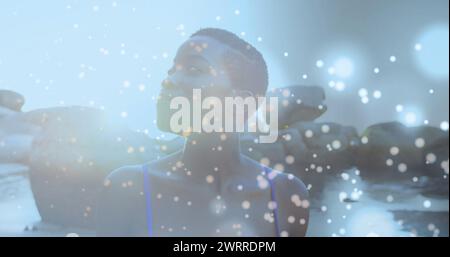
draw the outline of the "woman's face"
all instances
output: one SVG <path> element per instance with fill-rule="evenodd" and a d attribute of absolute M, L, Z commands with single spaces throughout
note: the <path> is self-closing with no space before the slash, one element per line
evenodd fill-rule
<path fill-rule="evenodd" d="M 167 132 L 171 132 L 169 124 L 171 115 L 178 110 L 170 110 L 170 101 L 175 97 L 184 97 L 188 99 L 192 107 L 192 101 L 193 89 L 201 89 L 202 98 L 213 96 L 221 98 L 231 95 L 233 90 L 229 74 L 225 66 L 224 55 L 233 50 L 226 45 L 209 37 L 201 36 L 196 36 L 191 38 L 181 45 L 174 60 L 173 66 L 169 70 L 166 79 L 163 80 L 161 90 L 157 102 L 157 111 L 158 113 L 157 122 L 159 129 Z"/>

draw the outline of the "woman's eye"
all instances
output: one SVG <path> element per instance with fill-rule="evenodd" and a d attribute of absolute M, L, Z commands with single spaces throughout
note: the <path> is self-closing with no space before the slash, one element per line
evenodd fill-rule
<path fill-rule="evenodd" d="M 198 68 L 193 66 L 190 66 L 192 67 L 188 67 L 190 68 L 188 69 L 190 73 L 198 73 L 202 71 Z"/>

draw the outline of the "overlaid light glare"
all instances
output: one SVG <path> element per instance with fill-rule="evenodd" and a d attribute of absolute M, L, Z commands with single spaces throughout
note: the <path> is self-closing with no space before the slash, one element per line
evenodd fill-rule
<path fill-rule="evenodd" d="M 448 237 L 449 168 L 448 151 L 449 112 L 448 107 L 448 0 L 344 1 L 242 1 L 238 0 L 154 1 L 91 1 L 63 0 L 56 6 L 35 1 L 2 1 L 0 5 L 0 193 L 0 236 L 37 237 L 46 236 L 85 237 L 242 237 L 226 239 L 231 251 L 272 253 L 245 248 L 246 243 L 256 243 L 249 237 L 397 236 Z M 175 240 L 170 255 L 183 254 L 191 256 L 219 251 L 215 245 L 195 239 Z M 291 240 L 295 251 L 304 251 L 303 247 Z"/>
<path fill-rule="evenodd" d="M 415 113 L 413 112 L 409 112 L 405 114 L 405 118 L 404 118 L 407 125 L 414 125 L 417 121 L 417 117 Z"/>
<path fill-rule="evenodd" d="M 367 207 L 356 212 L 354 216 L 352 216 L 350 221 L 348 231 L 354 236 L 387 236 L 397 229 L 397 225 L 394 220 L 388 212 L 384 212 L 380 209 Z"/>
<path fill-rule="evenodd" d="M 334 72 L 336 75 L 337 76 L 341 78 L 346 78 L 350 77 L 353 74 L 354 68 L 353 62 L 348 58 L 344 57 L 339 59 L 334 63 Z"/>
<path fill-rule="evenodd" d="M 446 79 L 448 80 L 449 60 L 449 33 L 448 24 L 446 25 L 437 25 L 426 30 L 418 39 L 415 48 L 414 54 L 418 68 L 427 76 L 433 79 L 441 80 Z"/>

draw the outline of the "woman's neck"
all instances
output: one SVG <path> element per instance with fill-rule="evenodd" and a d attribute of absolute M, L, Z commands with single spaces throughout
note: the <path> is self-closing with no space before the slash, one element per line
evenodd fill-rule
<path fill-rule="evenodd" d="M 239 135 L 236 133 L 211 133 L 209 134 L 194 134 L 187 138 L 184 147 L 182 160 L 186 167 L 199 168 L 212 168 L 222 166 L 229 166 L 232 164 L 240 161 L 240 154 Z"/>
<path fill-rule="evenodd" d="M 194 181 L 203 182 L 209 182 L 220 187 L 222 182 L 239 170 L 237 167 L 241 162 L 241 158 L 239 140 L 239 135 L 236 133 L 213 133 L 209 134 L 194 134 L 188 137 L 185 143 L 181 159 L 184 167 L 191 172 L 191 177 Z"/>

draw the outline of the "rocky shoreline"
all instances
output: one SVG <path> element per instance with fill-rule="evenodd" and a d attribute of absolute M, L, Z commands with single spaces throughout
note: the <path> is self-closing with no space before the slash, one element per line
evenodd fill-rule
<path fill-rule="evenodd" d="M 322 197 L 330 194 L 329 181 L 332 185 L 351 180 L 348 170 L 355 171 L 359 181 L 375 192 L 377 184 L 391 185 L 405 191 L 412 190 L 426 197 L 447 201 L 447 215 L 449 194 L 448 169 L 448 132 L 429 126 L 407 127 L 397 122 L 374 124 L 361 133 L 352 127 L 330 122 L 315 122 L 327 110 L 324 91 L 321 87 L 292 86 L 271 91 L 267 95 L 280 97 L 279 140 L 273 144 L 255 144 L 255 134 L 246 134 L 241 137 L 242 152 L 259 162 L 278 170 L 292 173 L 301 178 L 309 188 L 312 198 L 322 204 Z M 28 186 L 42 222 L 85 229 L 93 229 L 97 193 L 104 178 L 112 171 L 120 166 L 144 163 L 181 149 L 183 138 L 176 138 L 169 141 L 153 139 L 142 133 L 132 131 L 125 126 L 112 125 L 103 111 L 81 106 L 47 108 L 28 112 L 20 111 L 26 99 L 20 94 L 0 89 L 0 178 L 23 176 L 30 180 L 22 186 Z M 395 211 L 394 216 L 406 221 L 407 214 Z M 436 223 L 447 223 L 440 214 Z M 442 228 L 439 235 L 446 234 Z M 417 218 L 411 223 L 418 223 Z"/>

